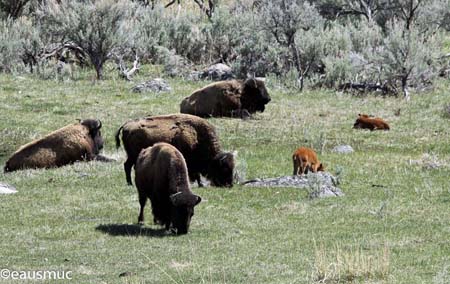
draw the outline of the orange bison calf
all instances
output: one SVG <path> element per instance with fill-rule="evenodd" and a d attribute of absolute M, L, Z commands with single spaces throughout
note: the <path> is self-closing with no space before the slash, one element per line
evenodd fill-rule
<path fill-rule="evenodd" d="M 380 118 L 374 118 L 370 117 L 366 114 L 358 114 L 358 117 L 355 122 L 353 128 L 356 129 L 370 129 L 371 131 L 376 130 L 390 130 L 389 124 Z"/>
<path fill-rule="evenodd" d="M 196 91 L 182 101 L 180 107 L 180 112 L 195 115 L 202 117 L 244 117 L 257 111 L 263 112 L 265 109 L 265 105 L 271 101 L 270 97 L 263 81 L 257 79 L 251 78 L 244 81 L 240 80 L 235 80 L 216 82 Z"/>
<path fill-rule="evenodd" d="M 192 217 L 194 214 L 194 207 L 201 202 L 201 198 L 191 192 L 186 163 L 182 154 L 176 148 L 169 144 L 165 143 L 157 143 L 153 146 L 142 150 L 138 157 L 135 168 L 136 175 L 135 181 L 138 191 L 140 207 L 140 211 L 138 219 L 139 224 L 144 222 L 144 209 L 147 199 L 150 199 L 155 223 L 165 226 L 166 230 L 172 229 L 177 234 L 187 234 Z"/>
<path fill-rule="evenodd" d="M 200 180 L 200 174 L 203 175 L 211 181 L 212 185 L 220 187 L 231 187 L 233 184 L 234 154 L 222 151 L 214 127 L 205 120 L 199 117 L 185 114 L 174 114 L 170 115 L 165 115 L 148 117 L 127 122 L 119 128 L 116 134 L 116 146 L 120 148 L 120 133 L 122 130 L 122 139 L 124 147 L 128 157 L 124 165 L 127 183 L 131 186 L 131 170 L 141 150 L 154 144 L 160 142 L 168 143 L 176 147 L 183 155 L 186 160 L 191 180 L 198 182 L 199 186 L 203 186 Z"/>
<path fill-rule="evenodd" d="M 99 151 L 103 148 L 103 141 L 100 130 L 102 126 L 100 120 L 86 119 L 79 123 L 71 124 L 53 132 L 40 139 L 31 142 L 18 149 L 8 160 L 4 168 L 4 172 L 10 172 L 22 169 L 31 168 L 46 168 L 57 167 L 83 160 L 94 160 L 94 159 L 106 161 L 108 159 L 99 155 Z"/>
<path fill-rule="evenodd" d="M 294 170 L 293 175 L 297 175 L 306 174 L 310 171 L 315 172 L 320 171 L 324 171 L 324 168 L 321 162 L 318 160 L 317 155 L 312 149 L 304 147 L 299 147 L 294 153 L 292 157 Z"/>

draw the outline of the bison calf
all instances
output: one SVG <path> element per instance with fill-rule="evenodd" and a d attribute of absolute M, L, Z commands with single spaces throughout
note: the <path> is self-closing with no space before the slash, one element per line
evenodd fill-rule
<path fill-rule="evenodd" d="M 131 170 L 141 150 L 159 142 L 166 142 L 176 147 L 183 155 L 186 160 L 191 180 L 197 182 L 201 187 L 200 175 L 203 175 L 210 180 L 214 186 L 224 187 L 231 187 L 233 183 L 234 157 L 232 153 L 222 152 L 214 127 L 205 120 L 199 117 L 185 114 L 166 115 L 149 117 L 130 121 L 121 126 L 115 135 L 117 147 L 120 147 L 120 132 L 122 132 L 122 139 L 124 147 L 128 157 L 124 165 L 127 183 L 131 185 Z"/>
<path fill-rule="evenodd" d="M 135 168 L 136 173 L 135 177 L 135 181 L 138 191 L 140 207 L 140 211 L 138 219 L 139 224 L 144 222 L 144 209 L 147 199 L 150 199 L 155 223 L 165 226 L 167 231 L 170 227 L 178 234 L 187 234 L 191 219 L 194 214 L 194 207 L 201 202 L 201 198 L 191 192 L 186 163 L 182 154 L 176 148 L 169 144 L 165 143 L 158 143 L 153 146 L 142 150 L 138 157 Z"/>
<path fill-rule="evenodd" d="M 366 114 L 358 114 L 358 117 L 355 122 L 353 126 L 354 129 L 370 129 L 371 131 L 376 130 L 390 130 L 389 124 L 380 118 L 373 118 Z"/>
<path fill-rule="evenodd" d="M 235 80 L 216 82 L 196 91 L 182 101 L 180 107 L 180 112 L 195 115 L 202 117 L 220 117 L 222 116 L 231 117 L 235 116 L 240 117 L 260 111 L 262 113 L 265 109 L 265 105 L 271 101 L 270 97 L 263 81 L 257 79 L 251 78 L 244 81 L 240 80 Z"/>
<path fill-rule="evenodd" d="M 310 171 L 315 172 L 320 171 L 324 171 L 324 168 L 321 162 L 318 160 L 317 155 L 312 149 L 304 147 L 300 147 L 294 152 L 292 157 L 293 161 L 293 166 L 294 168 L 293 175 L 297 175 L 306 174 Z"/>
<path fill-rule="evenodd" d="M 40 139 L 31 142 L 18 149 L 9 159 L 4 168 L 4 172 L 10 172 L 22 169 L 31 168 L 48 168 L 61 166 L 82 160 L 92 160 L 96 159 L 103 160 L 108 160 L 108 159 L 98 155 L 103 146 L 103 141 L 100 130 L 102 126 L 100 120 L 86 119 L 79 123 L 71 124 L 53 132 Z"/>

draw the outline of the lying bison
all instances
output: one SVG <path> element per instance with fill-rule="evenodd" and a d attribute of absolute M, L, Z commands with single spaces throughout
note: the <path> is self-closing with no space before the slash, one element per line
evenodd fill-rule
<path fill-rule="evenodd" d="M 240 117 L 260 111 L 261 112 L 265 111 L 265 106 L 271 99 L 263 81 L 257 79 L 251 78 L 244 81 L 238 80 L 223 81 L 211 84 L 203 88 L 196 91 L 182 101 L 180 107 L 180 112 L 195 115 L 202 117 L 220 117 L 222 116 L 231 117 L 235 116 Z"/>
<path fill-rule="evenodd" d="M 197 181 L 201 187 L 200 174 L 203 175 L 211 181 L 213 186 L 226 187 L 231 187 L 233 181 L 234 157 L 232 153 L 222 152 L 217 136 L 213 127 L 205 120 L 196 116 L 184 114 L 174 114 L 158 116 L 148 117 L 127 122 L 119 128 L 115 136 L 117 148 L 121 147 L 119 137 L 121 130 L 123 144 L 128 157 L 124 165 L 127 183 L 131 186 L 131 170 L 141 150 L 150 146 L 158 142 L 166 142 L 176 147 L 183 155 L 186 160 L 191 181 Z"/>
<path fill-rule="evenodd" d="M 138 191 L 140 207 L 138 222 L 142 224 L 144 221 L 144 208 L 148 198 L 150 199 L 155 223 L 165 226 L 167 231 L 170 227 L 177 234 L 187 234 L 191 219 L 194 214 L 194 207 L 201 202 L 201 197 L 193 194 L 190 188 L 186 163 L 181 153 L 176 148 L 169 144 L 165 143 L 156 143 L 154 146 L 143 149 L 138 156 L 135 167 L 135 181 Z"/>
<path fill-rule="evenodd" d="M 353 128 L 356 129 L 370 129 L 371 131 L 376 130 L 390 130 L 389 124 L 380 118 L 373 118 L 366 114 L 358 114 L 358 117 L 355 122 Z"/>
<path fill-rule="evenodd" d="M 310 171 L 314 172 L 320 171 L 324 171 L 324 168 L 321 162 L 318 160 L 317 155 L 314 150 L 304 147 L 300 147 L 294 152 L 292 157 L 293 161 L 293 166 L 294 168 L 293 175 L 299 175 L 306 174 Z"/>
<path fill-rule="evenodd" d="M 40 139 L 31 142 L 18 149 L 8 160 L 4 168 L 4 172 L 10 172 L 22 169 L 31 168 L 46 168 L 57 167 L 83 160 L 100 160 L 105 161 L 110 159 L 98 155 L 103 146 L 103 141 L 100 130 L 102 126 L 100 120 L 87 119 L 74 124 L 66 126 L 51 133 Z"/>

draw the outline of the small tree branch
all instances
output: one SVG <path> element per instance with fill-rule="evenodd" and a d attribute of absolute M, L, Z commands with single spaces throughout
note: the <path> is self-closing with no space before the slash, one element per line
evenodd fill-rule
<path fill-rule="evenodd" d="M 140 69 L 139 58 L 137 52 L 135 52 L 135 59 L 133 63 L 132 69 L 128 69 L 125 64 L 123 58 L 123 56 L 119 55 L 115 55 L 116 62 L 120 77 L 126 79 L 127 81 L 131 81 L 131 77 Z"/>

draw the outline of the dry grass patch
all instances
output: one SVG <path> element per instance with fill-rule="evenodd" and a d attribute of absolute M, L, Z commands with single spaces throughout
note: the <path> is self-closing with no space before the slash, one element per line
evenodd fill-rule
<path fill-rule="evenodd" d="M 316 283 L 344 283 L 357 281 L 368 281 L 385 280 L 389 277 L 390 263 L 390 251 L 387 244 L 378 250 L 366 250 L 360 246 L 348 248 L 342 246 L 338 244 L 332 249 L 328 249 L 321 245 L 315 245 L 315 257 L 312 278 Z"/>

